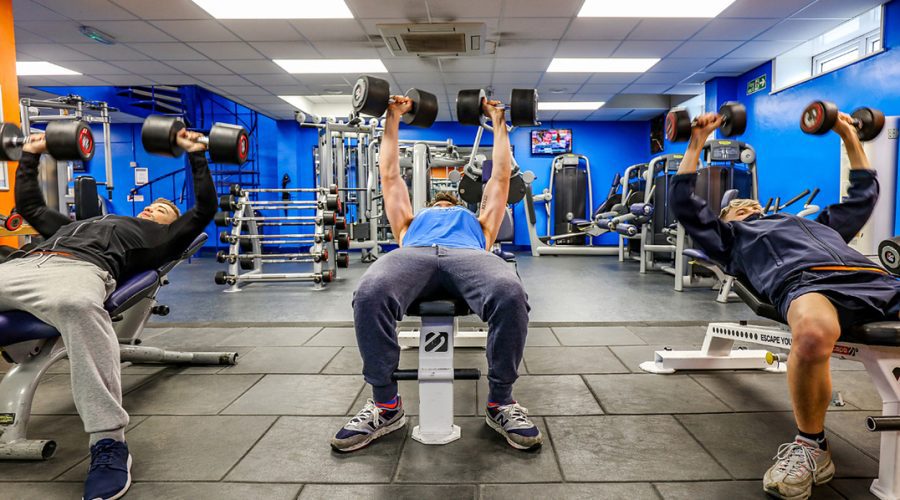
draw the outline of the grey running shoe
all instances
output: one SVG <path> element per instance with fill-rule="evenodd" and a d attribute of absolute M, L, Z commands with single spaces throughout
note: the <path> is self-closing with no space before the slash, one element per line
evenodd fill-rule
<path fill-rule="evenodd" d="M 343 427 L 338 431 L 331 441 L 332 448 L 341 452 L 348 452 L 357 450 L 366 446 L 376 439 L 402 428 L 407 421 L 399 396 L 396 408 L 390 409 L 378 407 L 372 399 L 368 399 L 364 407 Z"/>
<path fill-rule="evenodd" d="M 537 449 L 542 443 L 542 434 L 538 428 L 527 415 L 528 410 L 514 402 L 508 405 L 498 406 L 488 406 L 486 410 L 486 423 L 492 428 L 505 437 L 508 443 L 516 449 L 525 450 Z"/>
<path fill-rule="evenodd" d="M 785 500 L 803 500 L 811 497 L 813 485 L 820 485 L 829 482 L 835 474 L 835 468 L 829 450 L 823 450 L 815 443 L 798 436 L 794 442 L 782 444 L 773 458 L 776 462 L 764 475 L 764 490 L 768 495 Z"/>

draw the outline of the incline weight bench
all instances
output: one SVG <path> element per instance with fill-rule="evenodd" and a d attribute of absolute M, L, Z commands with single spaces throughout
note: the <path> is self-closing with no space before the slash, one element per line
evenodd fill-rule
<path fill-rule="evenodd" d="M 453 362 L 454 338 L 458 328 L 458 318 L 472 313 L 463 299 L 446 294 L 419 299 L 407 309 L 406 315 L 421 317 L 419 349 L 419 368 L 415 370 L 397 370 L 392 377 L 396 380 L 418 380 L 419 394 L 419 424 L 413 429 L 412 438 L 424 444 L 447 444 L 460 438 L 461 434 L 460 428 L 454 424 L 453 380 L 478 380 L 481 374 L 479 369 L 454 369 Z"/>
<path fill-rule="evenodd" d="M 56 443 L 48 439 L 26 439 L 26 432 L 34 396 L 42 375 L 56 362 L 68 356 L 58 330 L 23 311 L 0 312 L 0 349 L 5 360 L 14 365 L 0 382 L 0 460 L 40 460 L 49 458 L 55 453 Z M 175 352 L 152 347 L 139 346 L 141 333 L 152 314 L 168 315 L 168 307 L 157 303 L 156 298 L 161 286 L 168 284 L 167 274 L 180 262 L 190 257 L 203 246 L 208 236 L 203 232 L 179 258 L 157 269 L 139 273 L 119 284 L 103 305 L 111 316 L 119 341 L 122 362 L 216 365 L 232 365 L 236 363 L 237 352 Z"/>
<path fill-rule="evenodd" d="M 870 431 L 881 432 L 879 474 L 870 487 L 871 493 L 883 500 L 900 500 L 900 322 L 876 322 L 855 327 L 842 333 L 832 352 L 832 357 L 862 362 L 870 376 L 882 400 L 882 415 L 866 417 L 866 426 Z M 745 323 L 712 323 L 708 325 L 706 336 L 700 351 L 655 351 L 654 360 L 640 364 L 642 369 L 649 372 L 667 374 L 680 370 L 719 370 L 758 369 L 785 372 L 784 355 L 765 350 L 744 350 L 732 348 L 735 341 L 748 342 L 781 349 L 791 349 L 791 334 L 777 309 L 740 280 L 735 278 L 734 291 L 755 313 L 765 318 L 779 322 L 779 326 L 752 326 Z"/>

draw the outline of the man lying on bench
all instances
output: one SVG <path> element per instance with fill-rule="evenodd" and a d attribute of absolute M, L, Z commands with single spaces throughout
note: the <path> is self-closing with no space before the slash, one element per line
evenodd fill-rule
<path fill-rule="evenodd" d="M 512 388 L 525 347 L 529 308 L 523 287 L 513 267 L 490 251 L 505 216 L 512 161 L 504 110 L 494 101 L 484 101 L 481 107 L 494 126 L 493 172 L 484 190 L 479 217 L 459 205 L 454 196 L 444 193 L 438 194 L 432 206 L 414 215 L 407 186 L 400 175 L 398 141 L 400 116 L 412 108 L 411 99 L 395 95 L 388 109 L 379 162 L 385 209 L 393 233 L 402 246 L 374 262 L 361 279 L 353 298 L 354 320 L 365 380 L 373 387 L 373 399 L 332 438 L 331 445 L 335 450 L 348 452 L 362 448 L 373 440 L 403 427 L 406 421 L 396 381 L 391 378 L 399 363 L 400 347 L 397 340 L 396 323 L 416 300 L 441 291 L 462 297 L 472 311 L 488 322 L 489 330 L 487 344 L 489 390 L 486 423 L 506 438 L 509 444 L 518 449 L 532 449 L 541 445 L 542 437 L 537 427 L 512 397 Z"/>
<path fill-rule="evenodd" d="M 727 274 L 746 277 L 750 284 L 776 307 L 789 324 L 792 334 L 792 345 L 788 360 L 788 381 L 798 433 L 794 441 L 781 446 L 775 458 L 776 462 L 766 473 L 763 480 L 765 492 L 779 498 L 798 499 L 810 497 L 813 484 L 823 484 L 831 480 L 835 472 L 824 431 L 825 416 L 831 396 L 830 356 L 843 328 L 876 321 L 897 320 L 900 307 L 900 282 L 847 244 L 865 224 L 874 209 L 878 194 L 878 184 L 849 116 L 842 113 L 834 128 L 845 144 L 851 165 L 850 184 L 847 199 L 824 209 L 814 221 L 783 213 L 764 215 L 762 208 L 755 200 L 734 200 L 717 216 L 710 211 L 706 202 L 693 194 L 700 151 L 708 136 L 719 126 L 721 119 L 712 113 L 701 116 L 693 129 L 690 143 L 671 187 L 671 205 L 678 220 L 695 241 L 711 258 L 725 266 Z"/>
<path fill-rule="evenodd" d="M 27 253 L 19 252 L 0 265 L 0 311 L 17 310 L 28 312 L 59 331 L 68 353 L 74 401 L 85 428 L 90 435 L 91 463 L 85 484 L 84 499 L 120 498 L 130 486 L 131 458 L 123 435 L 129 418 L 122 405 L 119 345 L 109 313 L 104 308 L 104 300 L 115 288 L 117 281 L 178 258 L 212 220 L 217 208 L 216 194 L 204 153 L 206 146 L 195 141 L 201 134 L 181 130 L 177 144 L 189 152 L 196 195 L 195 207 L 180 217 L 173 202 L 158 200 L 144 209 L 137 217 L 107 215 L 75 222 L 46 206 L 37 180 L 39 156 L 47 150 L 43 134 L 35 134 L 26 146 L 16 174 L 15 199 L 19 213 L 46 239 Z"/>

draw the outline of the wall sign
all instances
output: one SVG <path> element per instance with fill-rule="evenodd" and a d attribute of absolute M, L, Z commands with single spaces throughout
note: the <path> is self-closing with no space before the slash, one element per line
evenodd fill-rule
<path fill-rule="evenodd" d="M 747 88 L 746 95 L 751 95 L 767 88 L 767 76 L 768 75 L 764 74 L 752 80 L 747 83 Z"/>

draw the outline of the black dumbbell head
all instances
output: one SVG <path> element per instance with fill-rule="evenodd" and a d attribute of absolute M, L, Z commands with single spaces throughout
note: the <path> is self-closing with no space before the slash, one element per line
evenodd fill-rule
<path fill-rule="evenodd" d="M 217 123 L 212 128 L 208 137 L 208 149 L 211 163 L 216 163 L 241 165 L 247 161 L 249 153 L 249 136 L 245 128 L 237 125 Z"/>
<path fill-rule="evenodd" d="M 839 112 L 838 108 L 834 103 L 826 101 L 814 101 L 805 108 L 800 119 L 800 128 L 804 133 L 816 135 L 821 135 L 826 133 L 831 130 L 837 121 Z"/>
<path fill-rule="evenodd" d="M 387 109 L 390 96 L 390 84 L 385 80 L 371 76 L 362 76 L 355 83 L 352 93 L 352 107 L 359 114 L 377 117 L 382 116 Z"/>
<path fill-rule="evenodd" d="M 47 152 L 57 160 L 75 160 L 88 161 L 92 159 L 94 154 L 94 139 L 88 123 L 80 120 L 51 121 L 47 125 L 45 133 Z"/>
<path fill-rule="evenodd" d="M 482 113 L 482 100 L 486 98 L 486 92 L 482 89 L 467 89 L 459 91 L 456 102 L 457 114 L 457 119 L 460 124 L 469 125 L 480 125 Z"/>
<path fill-rule="evenodd" d="M 401 117 L 403 122 L 409 125 L 419 127 L 426 128 L 431 126 L 437 118 L 438 110 L 438 102 L 435 95 L 423 90 L 413 88 L 407 91 L 406 96 L 412 100 L 413 104 L 412 109 Z"/>
<path fill-rule="evenodd" d="M 350 261 L 349 254 L 345 252 L 338 252 L 336 256 L 336 264 L 338 268 L 348 268 Z"/>
<path fill-rule="evenodd" d="M 21 130 L 15 123 L 4 122 L 0 124 L 0 161 L 19 161 L 22 154 L 22 146 L 21 142 L 24 138 Z"/>
<path fill-rule="evenodd" d="M 722 118 L 722 123 L 719 128 L 720 131 L 724 137 L 733 137 L 741 134 L 745 131 L 747 118 L 746 111 L 746 107 L 741 103 L 734 101 L 730 101 L 723 104 L 719 109 L 719 113 Z"/>
<path fill-rule="evenodd" d="M 665 121 L 665 135 L 668 141 L 673 142 L 683 142 L 689 140 L 691 135 L 691 119 L 687 110 L 682 108 L 676 108 L 667 113 Z"/>
<path fill-rule="evenodd" d="M 171 157 L 179 157 L 185 152 L 177 143 L 176 137 L 179 131 L 185 128 L 184 123 L 179 119 L 175 117 L 159 115 L 151 115 L 144 121 L 141 132 L 141 139 L 144 149 L 149 153 Z"/>
<path fill-rule="evenodd" d="M 227 275 L 225 271 L 218 271 L 215 275 L 214 280 L 216 284 L 223 285 L 228 284 L 228 280 L 229 276 Z"/>
<path fill-rule="evenodd" d="M 237 201 L 234 196 L 229 194 L 220 196 L 219 201 L 219 208 L 223 211 L 228 212 L 237 210 L 238 206 Z"/>
<path fill-rule="evenodd" d="M 216 254 L 216 261 L 220 263 L 225 263 L 226 261 L 226 252 L 223 250 L 218 250 Z"/>
<path fill-rule="evenodd" d="M 240 268 L 243 270 L 255 270 L 255 262 L 254 258 L 250 257 L 241 257 L 239 261 Z"/>
<path fill-rule="evenodd" d="M 510 105 L 510 121 L 513 126 L 536 126 L 538 123 L 537 113 L 538 103 L 538 92 L 534 89 L 513 89 L 511 94 Z"/>
<path fill-rule="evenodd" d="M 881 111 L 867 107 L 861 107 L 853 111 L 851 115 L 857 122 L 857 133 L 860 141 L 870 141 L 879 135 L 884 126 L 885 119 L 884 115 Z"/>
<path fill-rule="evenodd" d="M 345 232 L 339 232 L 336 239 L 338 250 L 348 250 L 350 247 L 350 242 L 349 235 Z"/>

